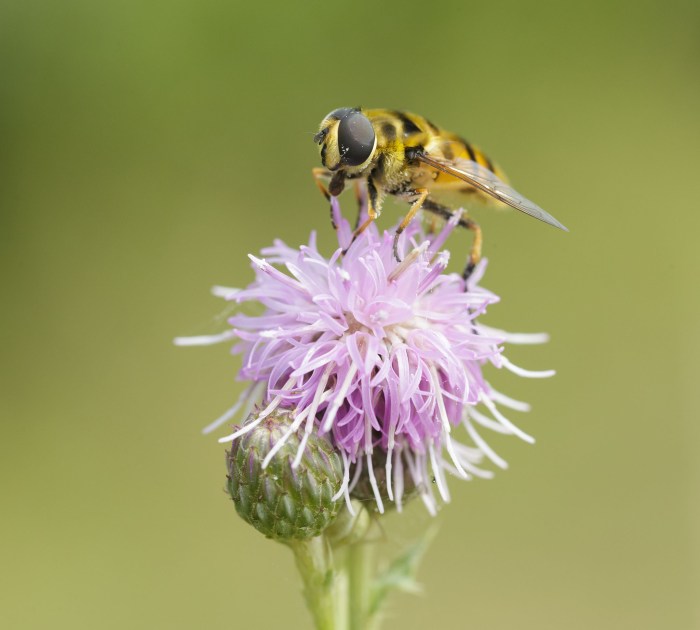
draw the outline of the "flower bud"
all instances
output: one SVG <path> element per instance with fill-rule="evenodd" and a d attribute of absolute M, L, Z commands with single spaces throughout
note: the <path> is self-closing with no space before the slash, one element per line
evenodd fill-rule
<path fill-rule="evenodd" d="M 419 495 L 419 489 L 416 485 L 411 475 L 406 472 L 400 475 L 401 483 L 403 487 L 399 490 L 396 486 L 396 478 L 392 479 L 392 501 L 389 495 L 389 491 L 387 486 L 386 463 L 387 456 L 385 451 L 377 449 L 372 455 L 372 469 L 377 488 L 383 507 L 389 509 L 397 506 L 398 502 L 404 505 L 414 498 Z M 377 500 L 368 469 L 366 460 L 362 460 L 362 468 L 358 480 L 350 494 L 352 498 L 358 500 L 370 510 L 377 510 Z M 405 471 L 407 464 L 402 460 L 402 465 Z M 350 474 L 351 478 L 355 472 L 351 470 Z M 400 493 L 400 498 L 396 495 Z"/>
<path fill-rule="evenodd" d="M 309 435 L 301 458 L 296 467 L 292 467 L 304 434 L 303 427 L 287 436 L 292 419 L 288 412 L 276 412 L 234 442 L 231 451 L 227 453 L 228 480 L 227 487 L 239 515 L 267 537 L 279 540 L 306 539 L 318 536 L 337 516 L 342 503 L 332 499 L 341 486 L 343 475 L 341 459 L 328 438 L 314 433 Z M 263 469 L 263 462 L 270 451 L 282 439 L 283 444 Z M 252 413 L 243 425 L 254 422 L 255 417 Z"/>

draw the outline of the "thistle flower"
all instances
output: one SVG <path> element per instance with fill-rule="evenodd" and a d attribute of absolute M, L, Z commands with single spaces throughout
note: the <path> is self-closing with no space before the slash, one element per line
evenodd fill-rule
<path fill-rule="evenodd" d="M 498 392 L 486 381 L 482 371 L 487 364 L 529 378 L 551 377 L 553 371 L 532 372 L 515 366 L 503 355 L 503 345 L 546 342 L 546 335 L 510 334 L 481 324 L 481 316 L 500 298 L 479 286 L 487 261 L 480 262 L 466 283 L 458 274 L 446 273 L 449 253 L 440 249 L 459 222 L 459 212 L 435 235 L 425 235 L 416 220 L 406 229 L 400 243 L 403 262 L 397 262 L 392 254 L 393 230 L 381 233 L 373 223 L 343 255 L 353 233 L 348 222 L 342 218 L 336 199 L 332 200 L 339 247 L 328 260 L 318 250 L 313 232 L 307 245 L 294 249 L 279 241 L 262 251 L 263 259 L 250 255 L 256 280 L 244 290 L 215 287 L 214 294 L 239 304 L 260 302 L 265 312 L 254 317 L 238 312 L 229 319 L 230 329 L 220 335 L 177 339 L 180 345 L 202 345 L 237 339 L 233 352 L 244 356 L 239 378 L 250 382 L 237 403 L 204 431 L 213 430 L 241 411 L 245 418 L 255 403 L 262 408 L 252 421 L 218 441 L 235 441 L 280 410 L 290 413 L 291 425 L 268 451 L 262 465 L 267 466 L 292 435 L 303 432 L 291 467 L 300 466 L 310 436 L 328 434 L 343 460 L 343 485 L 334 499 L 344 496 L 351 511 L 350 495 L 357 489 L 370 487 L 378 511 L 382 513 L 388 500 L 400 510 L 405 499 L 417 491 L 432 514 L 438 505 L 433 487 L 444 501 L 449 501 L 446 472 L 465 479 L 492 476 L 492 472 L 479 466 L 485 458 L 504 469 L 508 464 L 491 449 L 478 430 L 485 429 L 534 441 L 503 414 L 499 406 L 525 412 L 529 407 Z M 454 439 L 456 428 L 463 427 L 467 443 Z"/>

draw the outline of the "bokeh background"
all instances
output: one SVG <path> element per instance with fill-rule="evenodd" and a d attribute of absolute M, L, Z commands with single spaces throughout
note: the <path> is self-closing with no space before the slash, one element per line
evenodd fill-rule
<path fill-rule="evenodd" d="M 315 227 L 328 253 L 334 244 L 326 207 L 308 175 L 318 158 L 311 137 L 323 115 L 337 106 L 360 105 L 411 109 L 467 136 L 500 162 L 517 186 L 572 229 L 565 235 L 515 213 L 476 213 L 484 228 L 490 266 L 484 284 L 504 297 L 485 321 L 511 330 L 551 332 L 548 346 L 512 349 L 510 357 L 526 367 L 559 370 L 551 381 L 524 381 L 508 375 L 491 375 L 510 395 L 532 401 L 533 412 L 516 420 L 539 440 L 536 445 L 491 439 L 512 466 L 491 482 L 451 483 L 454 501 L 441 512 L 439 534 L 420 572 L 425 595 L 393 597 L 386 628 L 646 629 L 700 627 L 698 557 L 698 428 L 699 286 L 700 6 L 696 1 L 584 2 L 294 2 L 6 0 L 0 4 L 0 412 L 1 416 L 0 625 L 5 628 L 309 628 L 291 555 L 238 520 L 224 492 L 223 447 L 199 429 L 229 407 L 242 387 L 233 380 L 237 364 L 224 347 L 176 349 L 172 337 L 221 331 L 220 303 L 207 293 L 211 284 L 245 285 L 252 276 L 245 257 L 278 237 L 299 245 Z M 390 552 L 431 523 L 420 504 L 385 526 Z M 400 211 L 388 205 L 381 220 L 389 227 Z M 467 235 L 460 235 L 450 247 L 467 251 Z"/>

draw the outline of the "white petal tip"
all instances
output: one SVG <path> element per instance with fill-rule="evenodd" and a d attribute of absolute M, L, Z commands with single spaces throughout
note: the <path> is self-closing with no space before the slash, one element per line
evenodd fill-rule
<path fill-rule="evenodd" d="M 269 265 L 266 261 L 266 260 L 258 258 L 255 256 L 251 254 L 247 255 L 251 261 L 261 270 L 263 270 L 270 266 Z"/>
<path fill-rule="evenodd" d="M 211 292 L 215 297 L 219 297 L 225 299 L 232 299 L 236 294 L 240 292 L 240 289 L 236 288 L 226 287 L 217 285 L 211 288 Z"/>
<path fill-rule="evenodd" d="M 526 378 L 548 378 L 554 376 L 557 372 L 554 370 L 545 370 L 537 371 L 525 369 L 513 364 L 506 357 L 501 355 L 500 357 L 502 366 L 511 372 L 519 376 Z"/>
<path fill-rule="evenodd" d="M 235 333 L 231 329 L 218 334 L 187 337 L 176 337 L 173 341 L 174 345 L 182 347 L 191 346 L 201 346 L 214 345 L 226 341 L 235 337 Z"/>

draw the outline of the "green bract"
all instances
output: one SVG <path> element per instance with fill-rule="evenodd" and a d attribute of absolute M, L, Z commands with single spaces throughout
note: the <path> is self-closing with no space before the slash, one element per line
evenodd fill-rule
<path fill-rule="evenodd" d="M 408 468 L 408 464 L 402 456 L 401 463 L 402 467 L 401 472 L 397 477 L 394 473 L 392 480 L 392 495 L 390 496 L 387 483 L 386 466 L 387 455 L 385 451 L 379 450 L 373 454 L 373 463 L 372 472 L 374 476 L 378 494 L 384 509 L 389 509 L 406 504 L 420 494 L 420 488 L 417 487 L 411 474 L 402 472 Z M 378 511 L 377 495 L 372 485 L 371 479 L 367 465 L 363 461 L 362 469 L 350 494 L 352 498 L 358 500 L 371 511 Z M 394 457 L 393 461 L 394 465 L 393 471 L 395 474 L 398 458 Z M 400 503 L 395 501 L 395 494 L 401 497 Z M 401 492 L 396 486 L 398 480 L 401 484 Z M 351 470 L 351 478 L 355 477 L 355 470 Z"/>
<path fill-rule="evenodd" d="M 227 486 L 239 515 L 267 537 L 279 540 L 303 540 L 318 536 L 336 517 L 343 502 L 332 500 L 342 485 L 343 472 L 341 460 L 328 438 L 313 433 L 309 436 L 297 468 L 292 468 L 304 433 L 302 428 L 288 437 L 263 470 L 263 459 L 290 428 L 291 420 L 288 413 L 279 413 L 269 417 L 253 429 L 235 441 L 231 451 L 227 453 L 228 481 Z M 252 414 L 245 423 L 255 420 Z"/>

